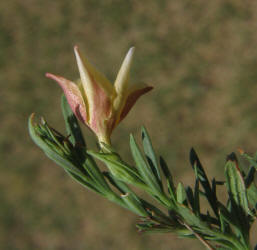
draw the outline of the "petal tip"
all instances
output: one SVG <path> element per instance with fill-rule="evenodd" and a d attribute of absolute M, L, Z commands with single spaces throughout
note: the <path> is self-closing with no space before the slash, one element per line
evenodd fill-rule
<path fill-rule="evenodd" d="M 79 49 L 78 45 L 75 45 L 74 47 L 74 51 L 75 53 L 79 53 Z"/>
<path fill-rule="evenodd" d="M 74 51 L 77 63 L 80 61 L 82 61 L 80 51 L 78 46 L 76 44 L 74 47 Z"/>
<path fill-rule="evenodd" d="M 47 72 L 46 74 L 45 72 L 45 76 L 48 78 L 51 78 L 53 75 L 52 74 Z"/>
<path fill-rule="evenodd" d="M 135 49 L 135 46 L 134 46 L 130 47 L 130 48 L 128 52 L 130 53 L 134 53 Z"/>
<path fill-rule="evenodd" d="M 30 117 L 31 121 L 33 121 L 35 117 L 35 112 L 31 113 L 29 119 Z"/>
<path fill-rule="evenodd" d="M 127 53 L 126 58 L 128 61 L 131 61 L 134 54 L 135 48 L 136 47 L 132 46 Z"/>
<path fill-rule="evenodd" d="M 45 76 L 50 79 L 54 80 L 58 82 L 58 79 L 59 81 L 61 77 L 55 75 L 51 73 L 46 73 Z"/>

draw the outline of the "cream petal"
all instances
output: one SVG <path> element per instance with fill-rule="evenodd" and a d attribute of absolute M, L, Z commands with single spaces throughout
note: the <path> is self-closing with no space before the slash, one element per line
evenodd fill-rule
<path fill-rule="evenodd" d="M 74 49 L 75 54 L 78 67 L 82 84 L 87 101 L 88 107 L 88 111 L 89 121 L 91 118 L 92 108 L 94 104 L 94 85 L 89 73 L 86 68 L 83 62 L 81 57 L 77 46 L 75 46 Z"/>
<path fill-rule="evenodd" d="M 122 95 L 125 91 L 126 93 L 129 78 L 129 74 L 133 57 L 135 48 L 133 47 L 131 47 L 128 52 L 125 58 L 117 75 L 114 85 L 115 90 L 117 95 Z"/>
<path fill-rule="evenodd" d="M 47 77 L 56 81 L 60 86 L 63 90 L 69 104 L 73 112 L 79 120 L 85 124 L 87 124 L 87 113 L 86 106 L 80 91 L 77 85 L 71 81 L 68 80 L 60 76 L 55 75 L 50 73 L 46 73 L 46 77 Z"/>
<path fill-rule="evenodd" d="M 76 53 L 79 55 L 80 59 L 83 63 L 84 66 L 87 70 L 91 78 L 92 78 L 107 92 L 110 96 L 113 95 L 114 90 L 113 87 L 112 83 L 107 79 L 105 75 L 96 69 L 79 50 L 78 46 L 75 46 L 74 49 L 76 55 Z"/>

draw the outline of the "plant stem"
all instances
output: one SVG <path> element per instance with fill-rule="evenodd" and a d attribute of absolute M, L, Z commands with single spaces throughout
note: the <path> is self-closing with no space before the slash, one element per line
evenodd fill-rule
<path fill-rule="evenodd" d="M 180 221 L 180 223 L 184 225 L 187 229 L 193 233 L 196 237 L 197 238 L 200 240 L 202 244 L 206 246 L 206 248 L 210 250 L 214 250 L 214 248 L 205 240 L 196 232 L 190 227 L 187 223 L 183 222 Z"/>

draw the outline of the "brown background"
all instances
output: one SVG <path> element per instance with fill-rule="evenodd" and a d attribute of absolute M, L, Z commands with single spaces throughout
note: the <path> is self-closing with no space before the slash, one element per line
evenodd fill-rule
<path fill-rule="evenodd" d="M 123 58 L 130 46 L 137 46 L 132 72 L 132 82 L 143 81 L 153 85 L 155 89 L 152 93 L 142 98 L 134 109 L 114 133 L 113 138 L 114 145 L 127 161 L 131 160 L 128 149 L 128 137 L 131 132 L 137 134 L 142 123 L 148 128 L 157 152 L 165 157 L 177 181 L 181 180 L 185 185 L 193 183 L 193 174 L 188 163 L 188 154 L 190 147 L 194 146 L 209 174 L 222 178 L 225 156 L 240 147 L 252 153 L 256 151 L 257 120 L 256 116 L 257 64 L 257 1 L 221 0 L 207 1 L 203 0 L 145 1 L 125 0 L 127 1 L 66 0 L 52 1 L 48 0 L 0 1 L 0 162 L 1 166 L 0 183 L 0 249 L 10 250 L 19 249 L 66 250 L 75 249 L 92 250 L 111 249 L 136 250 L 203 249 L 198 242 L 179 239 L 172 235 L 140 235 L 135 230 L 136 216 L 84 189 L 68 177 L 62 169 L 47 159 L 29 138 L 27 130 L 27 119 L 30 113 L 34 112 L 45 117 L 50 124 L 64 133 L 64 126 L 59 105 L 61 90 L 55 83 L 44 77 L 45 71 L 62 75 L 70 79 L 79 78 L 72 47 L 76 44 L 80 46 L 90 60 L 113 81 Z M 93 148 L 95 143 L 94 137 L 84 129 L 86 137 Z"/>

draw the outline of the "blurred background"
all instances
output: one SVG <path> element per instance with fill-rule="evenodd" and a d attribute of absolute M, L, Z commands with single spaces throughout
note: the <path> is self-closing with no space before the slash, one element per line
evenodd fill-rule
<path fill-rule="evenodd" d="M 193 174 L 188 159 L 188 154 L 191 147 L 195 148 L 209 175 L 222 179 L 226 155 L 240 147 L 250 153 L 256 152 L 257 120 L 256 113 L 257 95 L 257 1 L 223 0 L 206 1 L 202 0 L 143 1 L 129 0 L 107 0 L 103 1 L 89 0 L 60 0 L 56 1 L 44 0 L 0 1 L 0 129 L 0 162 L 1 166 L 0 183 L 0 249 L 9 250 L 19 249 L 66 250 L 93 250 L 112 249 L 135 250 L 204 249 L 197 241 L 179 239 L 171 234 L 163 235 L 145 235 L 137 233 L 135 227 L 137 217 L 87 190 L 69 178 L 60 167 L 51 162 L 33 143 L 27 133 L 27 118 L 33 112 L 44 117 L 55 128 L 64 133 L 64 126 L 60 106 L 61 90 L 57 84 L 44 76 L 45 71 L 61 75 L 69 79 L 78 79 L 78 73 L 72 47 L 77 43 L 92 63 L 113 81 L 124 57 L 130 46 L 135 46 L 136 50 L 131 77 L 132 82 L 144 81 L 154 86 L 154 91 L 140 99 L 136 106 L 115 131 L 113 137 L 113 144 L 127 160 L 131 161 L 128 145 L 129 133 L 134 133 L 138 138 L 140 126 L 145 125 L 152 137 L 157 153 L 162 155 L 167 161 L 176 181 L 181 181 L 186 185 L 193 183 Z M 91 146 L 95 147 L 95 138 L 84 128 L 86 138 Z"/>

